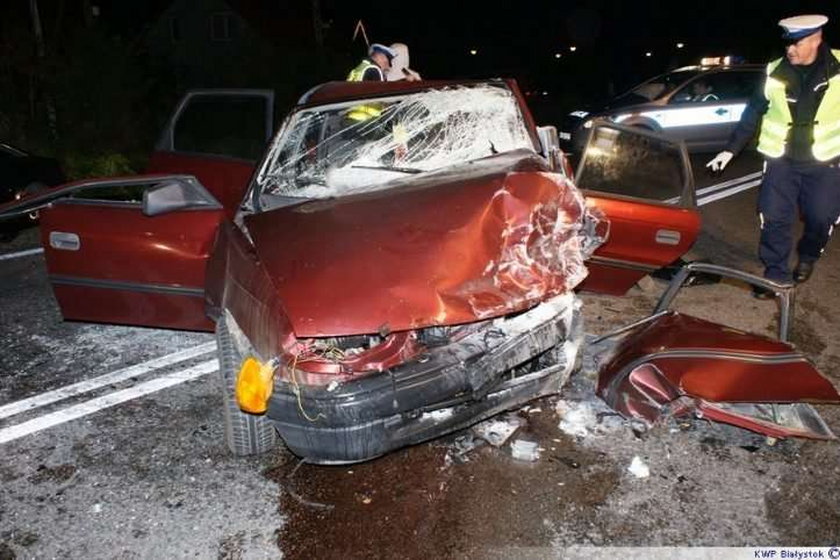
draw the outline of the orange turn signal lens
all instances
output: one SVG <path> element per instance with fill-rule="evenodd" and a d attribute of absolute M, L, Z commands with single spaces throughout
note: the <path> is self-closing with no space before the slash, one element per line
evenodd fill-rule
<path fill-rule="evenodd" d="M 252 357 L 248 357 L 243 362 L 237 375 L 235 391 L 237 403 L 243 411 L 256 414 L 261 414 L 266 412 L 269 399 L 273 391 L 274 366 L 270 363 L 263 363 Z"/>

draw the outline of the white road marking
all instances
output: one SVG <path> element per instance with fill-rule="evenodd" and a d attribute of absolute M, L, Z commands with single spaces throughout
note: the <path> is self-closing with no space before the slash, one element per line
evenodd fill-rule
<path fill-rule="evenodd" d="M 36 248 L 10 253 L 0 254 L 0 261 L 5 260 L 9 260 L 28 256 L 38 254 L 44 253 L 44 248 Z"/>
<path fill-rule="evenodd" d="M 699 199 L 697 203 L 700 206 L 731 196 L 759 185 L 763 179 L 757 179 L 752 181 L 734 186 L 725 190 L 716 192 Z"/>
<path fill-rule="evenodd" d="M 761 171 L 750 174 L 703 188 L 696 191 L 696 196 L 701 197 L 708 193 L 723 189 L 731 186 L 761 178 L 763 173 Z"/>
<path fill-rule="evenodd" d="M 696 191 L 699 206 L 728 197 L 753 187 L 761 183 L 763 172 L 757 172 L 702 188 Z M 675 204 L 679 202 L 681 197 L 674 197 L 663 202 L 669 204 Z M 714 196 L 710 195 L 716 193 Z"/>
<path fill-rule="evenodd" d="M 182 370 L 161 376 L 129 388 L 107 394 L 0 430 L 0 444 L 7 443 L 16 439 L 86 416 L 103 409 L 111 407 L 203 376 L 218 370 L 218 362 L 215 358 Z"/>
<path fill-rule="evenodd" d="M 107 385 L 122 382 L 160 368 L 199 356 L 215 349 L 215 342 L 210 342 L 200 345 L 132 366 L 44 393 L 4 405 L 0 407 L 0 420 L 20 413 L 33 410 L 46 405 L 91 391 Z"/>

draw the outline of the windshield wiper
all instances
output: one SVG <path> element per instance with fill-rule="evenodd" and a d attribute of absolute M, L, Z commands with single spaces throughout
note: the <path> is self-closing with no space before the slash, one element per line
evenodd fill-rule
<path fill-rule="evenodd" d="M 403 167 L 391 166 L 379 166 L 357 165 L 352 165 L 351 168 L 362 169 L 380 170 L 396 172 L 408 174 L 418 174 L 424 172 L 424 170 L 416 168 Z"/>

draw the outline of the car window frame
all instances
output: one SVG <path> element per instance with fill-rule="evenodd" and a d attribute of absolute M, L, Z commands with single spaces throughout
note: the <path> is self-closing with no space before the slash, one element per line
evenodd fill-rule
<path fill-rule="evenodd" d="M 575 184 L 580 186 L 580 178 L 586 162 L 589 144 L 596 130 L 600 128 L 613 128 L 625 133 L 649 137 L 665 143 L 675 145 L 679 153 L 683 172 L 683 184 L 679 195 L 663 201 L 629 195 L 596 190 L 579 187 L 584 194 L 590 193 L 608 198 L 648 204 L 660 207 L 692 209 L 697 207 L 696 195 L 693 174 L 691 173 L 690 158 L 684 141 L 673 139 L 656 132 L 604 120 L 594 122 L 588 133 L 587 137 L 575 175 Z"/>
<path fill-rule="evenodd" d="M 188 91 L 181 99 L 166 124 L 155 146 L 155 151 L 167 153 L 252 163 L 258 162 L 261 158 L 251 159 L 231 155 L 181 150 L 175 150 L 175 132 L 179 119 L 194 97 L 254 97 L 264 99 L 266 106 L 264 127 L 265 133 L 265 144 L 269 143 L 274 138 L 275 102 L 275 95 L 273 90 L 261 89 L 233 88 L 235 89 L 198 89 Z"/>

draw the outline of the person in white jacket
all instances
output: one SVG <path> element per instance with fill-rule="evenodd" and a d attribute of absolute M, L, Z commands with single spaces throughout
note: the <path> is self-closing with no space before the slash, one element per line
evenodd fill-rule
<path fill-rule="evenodd" d="M 420 75 L 409 67 L 409 51 L 407 45 L 400 43 L 393 43 L 389 48 L 396 54 L 391 63 L 391 67 L 385 71 L 385 76 L 387 81 L 398 81 L 402 80 L 411 81 L 418 81 L 422 79 Z"/>

